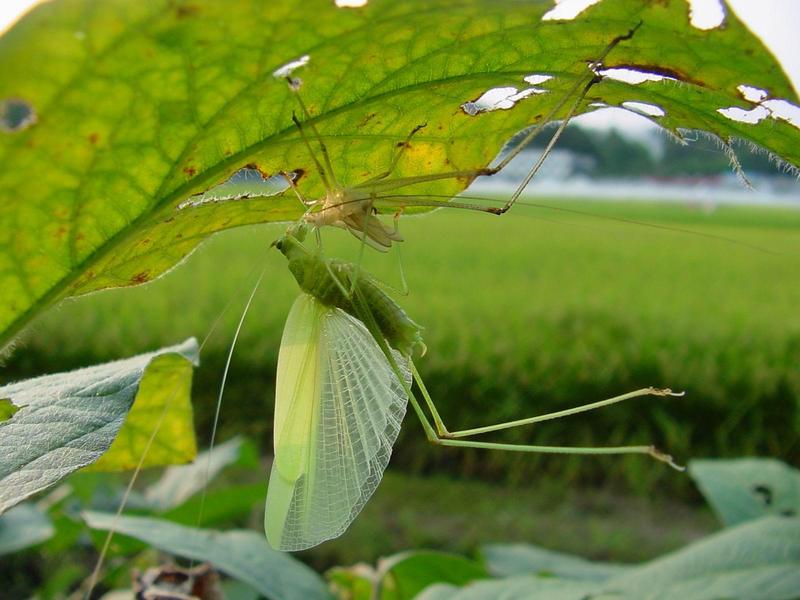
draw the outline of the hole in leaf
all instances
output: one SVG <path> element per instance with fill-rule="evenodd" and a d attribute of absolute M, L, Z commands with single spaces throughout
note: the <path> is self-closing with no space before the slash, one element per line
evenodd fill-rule
<path fill-rule="evenodd" d="M 8 419 L 14 416 L 15 413 L 19 411 L 20 407 L 16 405 L 8 398 L 0 398 L 0 422 Z"/>
<path fill-rule="evenodd" d="M 689 16 L 690 24 L 694 27 L 701 30 L 709 30 L 721 27 L 724 23 L 725 19 L 725 10 L 720 0 L 689 0 Z"/>
<path fill-rule="evenodd" d="M 660 106 L 653 104 L 635 101 L 626 101 L 622 103 L 622 107 L 637 113 L 652 117 L 662 117 L 666 115 L 666 113 Z"/>
<path fill-rule="evenodd" d="M 744 99 L 750 102 L 759 103 L 765 100 L 769 96 L 768 91 L 755 87 L 742 84 L 736 87 Z"/>
<path fill-rule="evenodd" d="M 636 85 L 649 81 L 678 81 L 675 77 L 654 72 L 640 70 L 629 68 L 610 68 L 606 69 L 600 69 L 595 72 L 602 77 L 631 84 Z"/>
<path fill-rule="evenodd" d="M 0 102 L 0 130 L 11 133 L 24 130 L 36 123 L 37 117 L 32 105 L 27 101 L 19 99 L 8 99 Z"/>
<path fill-rule="evenodd" d="M 273 72 L 273 76 L 277 78 L 285 78 L 290 76 L 293 71 L 307 64 L 310 60 L 310 55 L 304 55 L 296 59 L 289 62 L 280 67 Z"/>
<path fill-rule="evenodd" d="M 530 74 L 523 79 L 532 86 L 521 90 L 512 86 L 492 88 L 488 90 L 475 100 L 462 103 L 461 108 L 467 115 L 474 116 L 482 112 L 490 112 L 496 110 L 507 110 L 513 108 L 518 101 L 533 95 L 548 93 L 545 89 L 535 87 L 536 84 L 545 82 L 553 78 L 552 76 L 541 74 Z"/>
<path fill-rule="evenodd" d="M 761 105 L 767 108 L 773 118 L 785 121 L 797 128 L 800 128 L 800 107 L 782 99 L 771 99 L 763 102 Z"/>
<path fill-rule="evenodd" d="M 542 16 L 542 21 L 553 20 L 572 20 L 592 5 L 596 4 L 601 0 L 556 0 L 556 6 Z"/>
<path fill-rule="evenodd" d="M 769 110 L 762 106 L 758 106 L 750 110 L 746 110 L 739 107 L 733 107 L 717 109 L 717 112 L 730 119 L 736 121 L 749 124 L 756 124 L 769 116 Z"/>
<path fill-rule="evenodd" d="M 784 99 L 776 98 L 769 98 L 769 91 L 752 86 L 741 84 L 736 88 L 746 101 L 753 103 L 755 107 L 749 110 L 738 107 L 721 108 L 716 111 L 733 120 L 750 124 L 756 124 L 768 117 L 786 122 L 795 127 L 800 129 L 800 107 Z"/>
<path fill-rule="evenodd" d="M 202 205 L 220 202 L 242 200 L 252 198 L 273 196 L 281 193 L 290 188 L 283 174 L 266 177 L 255 167 L 245 167 L 236 172 L 226 181 L 202 193 L 193 196 L 178 205 L 178 210 L 197 207 Z M 300 172 L 295 171 L 288 174 L 294 181 L 298 179 Z"/>
<path fill-rule="evenodd" d="M 553 76 L 545 74 L 532 74 L 524 77 L 524 81 L 528 83 L 533 86 L 541 84 L 553 79 Z"/>
<path fill-rule="evenodd" d="M 335 6 L 342 8 L 358 8 L 367 5 L 368 0 L 335 0 Z"/>
<path fill-rule="evenodd" d="M 757 484 L 752 489 L 753 493 L 767 506 L 772 505 L 773 501 L 773 492 L 770 486 L 762 484 Z"/>

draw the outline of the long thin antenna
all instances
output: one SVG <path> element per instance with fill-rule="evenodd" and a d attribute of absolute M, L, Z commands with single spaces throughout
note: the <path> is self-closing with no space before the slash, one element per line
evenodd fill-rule
<path fill-rule="evenodd" d="M 116 532 L 116 526 L 128 502 L 131 493 L 141 471 L 145 460 L 159 432 L 170 409 L 179 389 L 177 384 L 167 399 L 150 435 L 135 469 L 127 485 L 113 519 L 111 527 L 106 535 L 95 565 L 89 578 L 86 591 L 84 595 L 84 600 L 90 600 L 91 595 L 95 588 L 111 542 Z M 198 347 L 198 354 L 200 354 L 218 327 L 224 316 L 239 296 L 235 292 L 214 320 L 209 330 Z M 247 280 L 251 277 L 258 267 L 252 269 L 237 288 L 242 287 Z"/>
<path fill-rule="evenodd" d="M 785 254 L 768 248 L 737 239 L 711 233 L 634 219 L 605 215 L 567 207 L 534 202 L 527 199 L 518 199 L 518 204 L 525 206 L 590 217 L 595 219 L 645 227 L 704 238 L 735 245 L 772 255 L 780 256 Z M 460 208 L 488 212 L 494 212 L 474 205 L 448 201 L 452 198 L 497 203 L 503 200 L 485 197 L 460 195 L 454 197 L 446 194 L 438 195 L 434 194 L 416 195 L 391 194 L 383 196 L 375 196 L 375 200 L 394 202 L 398 205 L 405 206 L 423 206 L 437 208 Z M 427 200 L 429 198 L 442 198 L 445 202 L 438 202 Z"/>
<path fill-rule="evenodd" d="M 551 111 L 548 116 L 530 131 L 497 166 L 492 169 L 494 173 L 500 171 L 518 155 L 539 133 L 576 92 L 583 86 L 583 90 L 569 111 L 556 132 L 544 150 L 523 181 L 506 204 L 501 208 L 497 214 L 502 214 L 508 211 L 535 175 L 551 151 L 553 147 L 591 88 L 603 79 L 597 73 L 598 68 L 609 54 L 620 42 L 631 39 L 642 24 L 641 20 L 636 26 L 625 34 L 615 37 L 607 46 L 597 59 L 588 65 L 589 74 L 577 80 L 569 91 Z"/>
<path fill-rule="evenodd" d="M 201 526 L 203 518 L 212 459 L 211 452 L 213 451 L 215 444 L 224 391 L 234 351 L 246 317 L 250 309 L 256 293 L 265 275 L 267 268 L 265 265 L 254 285 L 242 312 L 229 349 L 222 377 L 215 410 L 215 413 L 207 456 L 204 478 L 204 483 L 198 512 L 197 527 Z"/>

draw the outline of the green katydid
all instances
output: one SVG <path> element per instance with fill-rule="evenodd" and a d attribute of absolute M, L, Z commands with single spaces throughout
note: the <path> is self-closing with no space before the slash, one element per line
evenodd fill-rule
<path fill-rule="evenodd" d="M 666 389 L 647 388 L 558 412 L 461 431 L 448 431 L 411 358 L 415 349 L 423 347 L 420 327 L 381 288 L 378 281 L 354 264 L 325 258 L 318 248 L 310 251 L 303 243 L 308 226 L 301 222 L 291 227 L 273 244 L 287 257 L 290 270 L 303 292 L 293 305 L 283 333 L 278 363 L 274 432 L 274 458 L 266 501 L 265 530 L 270 545 L 288 551 L 305 549 L 340 535 L 349 526 L 376 488 L 388 462 L 408 401 L 420 420 L 428 440 L 437 445 L 525 452 L 577 454 L 646 454 L 677 468 L 670 457 L 649 446 L 603 447 L 563 447 L 518 445 L 471 440 L 473 436 L 589 411 L 635 397 L 680 395 Z M 412 390 L 412 378 L 425 403 L 419 401 Z M 429 420 L 424 408 L 428 408 L 434 424 Z"/>
<path fill-rule="evenodd" d="M 377 487 L 390 455 L 409 400 L 430 441 L 439 445 L 530 452 L 585 454 L 644 453 L 674 466 L 670 457 L 649 446 L 594 448 L 526 446 L 470 440 L 473 436 L 595 409 L 634 397 L 675 395 L 669 389 L 644 388 L 624 395 L 567 410 L 511 422 L 455 432 L 448 432 L 410 357 L 417 346 L 423 348 L 421 329 L 382 289 L 375 278 L 361 271 L 359 265 L 325 258 L 320 251 L 319 228 L 336 225 L 347 230 L 375 249 L 385 251 L 402 238 L 397 229 L 385 226 L 376 216 L 376 202 L 401 209 L 409 205 L 447 206 L 503 214 L 514 204 L 527 183 L 531 180 L 597 78 L 593 71 L 587 77 L 578 79 L 571 91 L 541 123 L 545 124 L 564 108 L 573 94 L 578 94 L 542 155 L 515 193 L 501 208 L 491 208 L 459 202 L 433 202 L 427 197 L 395 194 L 392 190 L 423 182 L 460 177 L 472 178 L 500 172 L 541 129 L 535 128 L 494 168 L 389 179 L 409 141 L 424 125 L 414 128 L 397 150 L 386 172 L 354 186 L 344 187 L 336 179 L 326 147 L 299 95 L 298 102 L 321 151 L 322 161 L 317 158 L 298 118 L 293 118 L 327 191 L 323 200 L 309 200 L 302 195 L 291 176 L 285 176 L 289 186 L 308 209 L 303 218 L 273 244 L 288 258 L 290 269 L 304 293 L 294 303 L 285 326 L 278 363 L 274 434 L 275 457 L 270 478 L 264 527 L 271 546 L 284 550 L 302 550 L 342 534 Z M 302 244 L 310 226 L 317 230 L 318 244 L 314 252 Z M 432 425 L 412 390 L 414 380 L 434 421 Z M 290 87 L 296 92 L 299 84 L 290 78 Z M 604 54 L 625 37 L 613 41 Z"/>

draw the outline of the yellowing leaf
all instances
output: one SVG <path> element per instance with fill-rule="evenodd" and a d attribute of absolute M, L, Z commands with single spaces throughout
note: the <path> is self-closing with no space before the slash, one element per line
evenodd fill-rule
<path fill-rule="evenodd" d="M 298 185 L 309 198 L 323 193 L 314 165 L 290 117 L 298 107 L 285 81 L 272 75 L 284 65 L 308 55 L 308 64 L 296 71 L 312 120 L 328 145 L 336 175 L 342 183 L 356 183 L 386 170 L 396 146 L 418 125 L 426 123 L 392 177 L 483 168 L 516 131 L 546 119 L 614 39 L 620 41 L 598 68 L 609 76 L 591 88 L 577 112 L 591 111 L 598 104 L 630 107 L 656 115 L 650 118 L 676 134 L 682 128 L 707 130 L 723 139 L 745 137 L 796 165 L 800 164 L 800 134 L 780 107 L 798 104 L 788 80 L 763 45 L 729 10 L 723 27 L 705 31 L 692 27 L 685 0 L 603 0 L 570 21 L 543 20 L 550 3 L 429 0 L 372 0 L 361 8 L 339 9 L 332 0 L 265 2 L 201 0 L 55 0 L 38 7 L 0 39 L 0 299 L 0 347 L 8 343 L 37 313 L 63 298 L 105 288 L 143 284 L 172 267 L 213 232 L 240 225 L 297 218 L 303 208 L 292 194 L 178 206 L 247 166 L 266 175 L 302 170 Z M 514 89 L 498 110 L 468 111 L 467 107 L 493 88 Z M 467 186 L 471 176 L 420 185 L 420 192 L 452 195 Z M 637 71 L 645 81 L 634 85 L 611 78 L 607 68 Z M 756 125 L 735 120 L 736 109 L 762 116 Z M 564 117 L 569 102 L 551 116 Z"/>

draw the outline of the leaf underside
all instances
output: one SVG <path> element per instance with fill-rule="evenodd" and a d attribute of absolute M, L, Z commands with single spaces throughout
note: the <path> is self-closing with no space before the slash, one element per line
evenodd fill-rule
<path fill-rule="evenodd" d="M 192 369 L 197 360 L 198 348 L 195 340 L 191 339 L 179 345 L 121 360 L 69 372 L 53 374 L 0 387 L 0 395 L 10 398 L 20 408 L 12 417 L 0 424 L 0 514 L 21 501 L 53 485 L 76 470 L 90 465 L 101 470 L 135 469 L 144 455 L 141 466 L 153 466 L 190 461 L 196 452 L 190 396 Z M 153 438 L 153 423 L 165 422 Z"/>
<path fill-rule="evenodd" d="M 288 554 L 271 549 L 262 534 L 245 530 L 218 531 L 188 527 L 160 519 L 130 516 L 115 516 L 111 514 L 96 512 L 84 512 L 82 516 L 89 527 L 130 536 L 169 553 L 188 558 L 210 562 L 221 571 L 245 583 L 266 597 L 278 600 L 327 600 L 331 598 L 321 577 L 310 568 Z"/>
<path fill-rule="evenodd" d="M 767 90 L 771 97 L 798 103 L 789 82 L 761 42 L 729 12 L 722 28 L 704 31 L 691 27 L 685 0 L 604 0 L 570 21 L 542 21 L 550 2 L 373 0 L 360 9 L 340 9 L 330 0 L 298 0 L 270 3 L 158 0 L 57 0 L 38 7 L 0 39 L 0 102 L 5 108 L 0 137 L 0 344 L 4 346 L 39 312 L 63 298 L 106 288 L 142 284 L 172 267 L 212 233 L 239 225 L 296 219 L 303 208 L 292 194 L 204 204 L 180 210 L 179 203 L 220 183 L 247 164 L 265 174 L 302 170 L 298 185 L 307 197 L 320 197 L 325 190 L 290 118 L 297 105 L 286 83 L 271 74 L 282 65 L 308 54 L 311 62 L 294 74 L 303 78 L 302 93 L 314 123 L 327 144 L 339 183 L 356 184 L 386 169 L 397 146 L 415 126 L 425 123 L 391 177 L 475 169 L 485 166 L 515 132 L 545 119 L 613 39 L 636 31 L 605 58 L 604 67 L 630 67 L 674 78 L 633 85 L 607 79 L 591 88 L 578 112 L 593 110 L 593 102 L 616 106 L 628 100 L 656 104 L 667 113 L 653 120 L 678 135 L 680 129 L 702 129 L 723 138 L 743 137 L 798 165 L 800 161 L 798 127 L 769 117 L 754 125 L 733 121 L 716 111 L 724 107 L 758 108 L 736 88 L 743 84 Z M 554 77 L 511 109 L 469 115 L 459 107 L 495 87 L 529 88 L 522 78 L 535 73 Z M 416 186 L 421 193 L 455 194 L 468 184 L 470 176 Z"/>

